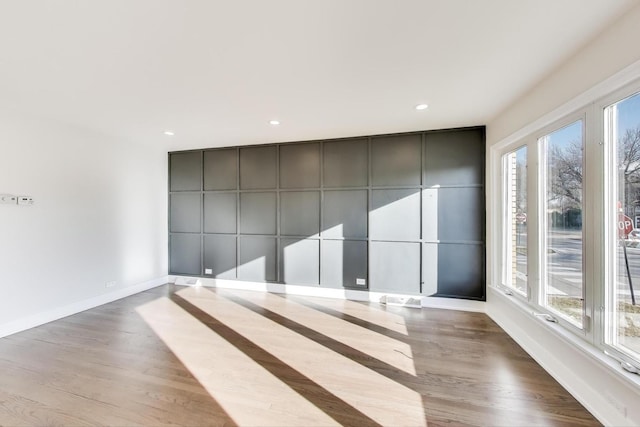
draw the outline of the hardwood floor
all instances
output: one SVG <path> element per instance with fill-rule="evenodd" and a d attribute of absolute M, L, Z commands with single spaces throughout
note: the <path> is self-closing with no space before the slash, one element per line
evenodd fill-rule
<path fill-rule="evenodd" d="M 583 426 L 600 425 L 589 413 L 484 314 L 430 309 L 411 309 L 339 300 L 167 285 L 27 331 L 0 339 L 0 426 L 81 425 L 175 425 L 188 426 L 221 425 L 353 425 L 428 425 Z"/>

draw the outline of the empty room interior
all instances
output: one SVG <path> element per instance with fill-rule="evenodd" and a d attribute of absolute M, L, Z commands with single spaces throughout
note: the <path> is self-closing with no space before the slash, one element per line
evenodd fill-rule
<path fill-rule="evenodd" d="M 471 425 L 544 426 L 640 426 L 640 3 L 636 0 L 267 1 L 173 0 L 0 0 L 0 426 L 84 425 L 419 426 Z"/>

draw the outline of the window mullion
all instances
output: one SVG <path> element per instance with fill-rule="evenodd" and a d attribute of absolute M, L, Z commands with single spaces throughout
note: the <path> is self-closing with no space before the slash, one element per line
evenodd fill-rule
<path fill-rule="evenodd" d="M 534 304 L 539 305 L 540 291 L 540 267 L 541 235 L 540 231 L 542 228 L 540 222 L 545 218 L 540 215 L 540 199 L 539 195 L 540 187 L 540 179 L 542 159 L 538 143 L 536 139 L 531 139 L 528 144 L 528 152 L 530 153 L 528 173 L 527 191 L 529 195 L 529 226 L 527 243 L 528 247 L 527 261 L 529 266 L 528 275 L 528 284 L 529 288 L 528 297 L 529 302 Z"/>
<path fill-rule="evenodd" d="M 597 310 L 599 298 L 605 282 L 605 276 L 603 270 L 604 248 L 605 244 L 602 229 L 599 225 L 605 223 L 603 218 L 605 193 L 604 180 L 604 165 L 603 158 L 604 154 L 602 133 L 599 129 L 602 119 L 595 108 L 585 110 L 584 143 L 585 156 L 584 169 L 584 197 L 583 201 L 585 213 L 583 221 L 584 255 L 584 328 L 587 339 L 593 343 L 600 325 Z"/>

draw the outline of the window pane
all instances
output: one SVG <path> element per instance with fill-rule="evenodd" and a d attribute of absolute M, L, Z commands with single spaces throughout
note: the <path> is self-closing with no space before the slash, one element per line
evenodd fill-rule
<path fill-rule="evenodd" d="M 578 121 L 540 139 L 544 153 L 544 181 L 543 204 L 545 213 L 543 233 L 543 295 L 542 304 L 577 326 L 581 328 L 584 310 L 583 285 L 583 252 L 582 219 L 583 205 L 582 201 L 583 179 L 583 121 Z"/>
<path fill-rule="evenodd" d="M 505 284 L 523 295 L 527 295 L 527 194 L 526 190 L 527 180 L 527 147 L 524 146 L 511 153 L 507 154 L 504 158 L 506 210 L 505 235 L 507 235 L 505 257 Z"/>
<path fill-rule="evenodd" d="M 608 283 L 608 295 L 609 343 L 635 358 L 640 360 L 640 307 L 633 304 L 632 289 L 635 289 L 636 303 L 640 302 L 640 294 L 637 290 L 640 285 L 640 231 L 637 227 L 640 222 L 640 93 L 611 106 L 607 110 L 609 136 L 614 142 L 616 157 L 614 185 L 617 202 L 615 218 L 618 232 L 611 237 L 615 239 L 614 264 L 615 283 Z"/>

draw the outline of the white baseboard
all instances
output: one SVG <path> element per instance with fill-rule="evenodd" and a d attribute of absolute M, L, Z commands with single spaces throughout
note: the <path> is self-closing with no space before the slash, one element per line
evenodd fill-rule
<path fill-rule="evenodd" d="M 91 298 L 80 301 L 61 307 L 56 308 L 0 325 L 0 338 L 10 335 L 38 326 L 102 305 L 124 298 L 167 283 L 169 277 L 163 276 L 158 278 L 120 289 Z"/>
<path fill-rule="evenodd" d="M 487 314 L 504 330 L 538 363 L 604 425 L 619 426 L 640 426 L 640 377 L 622 370 L 617 362 L 603 354 L 603 352 L 565 330 L 557 324 L 548 322 L 530 315 L 530 310 L 520 302 L 492 287 L 488 287 Z"/>
<path fill-rule="evenodd" d="M 459 299 L 397 294 L 389 292 L 373 292 L 362 290 L 338 289 L 299 285 L 255 282 L 195 277 L 177 276 L 169 276 L 169 282 L 179 285 L 214 287 L 229 289 L 246 290 L 295 295 L 343 299 L 358 301 L 380 302 L 383 296 L 392 295 L 399 297 L 420 299 L 423 308 L 432 308 L 479 312 L 484 312 L 485 302 Z"/>

